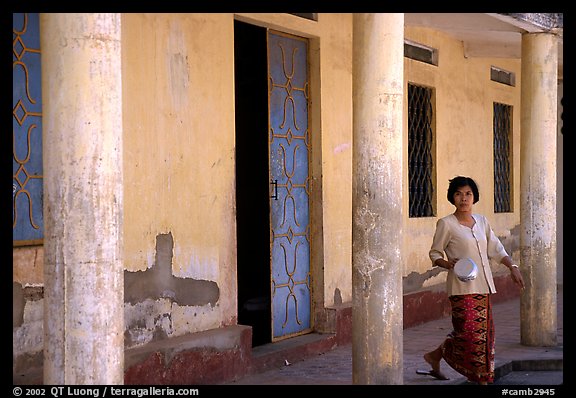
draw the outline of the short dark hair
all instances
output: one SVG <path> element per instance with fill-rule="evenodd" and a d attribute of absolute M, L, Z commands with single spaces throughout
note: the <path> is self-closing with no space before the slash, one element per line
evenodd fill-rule
<path fill-rule="evenodd" d="M 447 198 L 450 203 L 454 205 L 455 204 L 454 199 L 454 195 L 457 190 L 462 187 L 466 186 L 470 186 L 474 195 L 474 199 L 473 204 L 477 203 L 479 200 L 479 193 L 478 186 L 472 178 L 462 176 L 458 176 L 448 181 L 450 182 L 447 194 Z"/>

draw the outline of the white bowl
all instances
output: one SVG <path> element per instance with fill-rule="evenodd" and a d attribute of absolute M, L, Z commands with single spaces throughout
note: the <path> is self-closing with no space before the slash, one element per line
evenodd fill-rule
<path fill-rule="evenodd" d="M 454 271 L 459 280 L 465 282 L 470 281 L 475 279 L 478 273 L 478 268 L 475 262 L 470 258 L 465 258 L 457 261 L 454 267 Z"/>

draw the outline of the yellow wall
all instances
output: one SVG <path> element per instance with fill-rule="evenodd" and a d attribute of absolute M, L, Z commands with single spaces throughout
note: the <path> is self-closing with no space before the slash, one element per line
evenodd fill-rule
<path fill-rule="evenodd" d="M 234 182 L 234 105 L 233 20 L 230 14 L 122 14 L 124 168 L 124 248 L 125 268 L 130 271 L 141 271 L 154 265 L 156 235 L 171 233 L 174 241 L 172 270 L 173 276 L 217 282 L 221 292 L 218 304 L 205 312 L 202 328 L 218 327 L 222 323 L 232 323 L 236 313 Z M 182 319 L 175 320 L 175 334 L 185 333 L 198 308 L 182 314 Z"/>
<path fill-rule="evenodd" d="M 44 251 L 43 246 L 30 246 L 26 247 L 13 247 L 13 282 L 19 283 L 23 286 L 42 286 L 44 280 L 43 271 Z"/>
<path fill-rule="evenodd" d="M 175 335 L 234 323 L 236 315 L 236 253 L 234 157 L 234 59 L 233 23 L 234 19 L 310 38 L 311 80 L 311 122 L 313 138 L 312 170 L 314 187 L 321 187 L 322 204 L 316 197 L 312 205 L 321 210 L 311 213 L 321 215 L 312 219 L 317 232 L 312 239 L 322 241 L 323 253 L 314 256 L 317 265 L 313 271 L 316 279 L 324 280 L 325 292 L 315 290 L 316 302 L 332 305 L 337 287 L 341 292 L 343 302 L 351 300 L 351 139 L 352 135 L 351 14 L 321 14 L 318 23 L 286 14 L 123 14 L 122 20 L 124 132 L 124 240 L 125 268 L 130 271 L 144 271 L 154 264 L 156 235 L 171 233 L 174 240 L 172 272 L 174 276 L 215 281 L 220 289 L 220 299 L 214 308 L 172 309 L 178 316 L 169 332 Z M 166 311 L 164 304 L 160 303 L 156 311 Z M 202 312 L 202 323 L 195 315 Z"/>
<path fill-rule="evenodd" d="M 432 268 L 428 255 L 437 219 L 453 212 L 455 208 L 448 201 L 446 195 L 450 179 L 458 175 L 473 177 L 479 186 L 480 200 L 474 207 L 474 212 L 486 215 L 496 233 L 518 261 L 518 235 L 510 236 L 511 232 L 519 223 L 519 183 L 520 91 L 520 59 L 465 58 L 462 42 L 444 33 L 424 28 L 405 27 L 405 39 L 439 50 L 439 66 L 434 66 L 405 57 L 405 107 L 404 146 L 407 159 L 407 101 L 406 92 L 408 82 L 433 87 L 435 94 L 435 146 L 434 157 L 436 172 L 433 177 L 436 190 L 436 217 L 408 218 L 408 192 L 404 198 L 405 232 L 404 236 L 405 276 L 412 272 L 423 273 Z M 493 192 L 493 133 L 492 129 L 493 101 L 513 106 L 513 188 L 514 204 L 512 213 L 494 214 Z M 490 76 L 491 65 L 516 73 L 516 86 L 512 87 L 491 81 Z M 427 281 L 426 286 L 445 281 L 445 272 Z M 404 186 L 408 187 L 408 171 L 405 165 L 404 174 Z"/>

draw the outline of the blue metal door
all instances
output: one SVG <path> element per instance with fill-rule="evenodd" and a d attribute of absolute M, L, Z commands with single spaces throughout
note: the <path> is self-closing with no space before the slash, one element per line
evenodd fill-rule
<path fill-rule="evenodd" d="M 41 83 L 41 61 L 39 19 L 39 13 L 13 13 L 13 203 L 13 246 L 42 244 L 44 232 L 43 215 L 43 170 L 42 147 L 42 106 Z"/>
<path fill-rule="evenodd" d="M 272 342 L 311 331 L 311 299 L 309 189 L 310 132 L 308 126 L 309 87 L 308 74 L 308 43 L 307 39 L 268 31 L 268 86 L 269 108 L 269 164 L 271 191 L 270 207 L 271 243 L 271 291 L 272 313 Z"/>

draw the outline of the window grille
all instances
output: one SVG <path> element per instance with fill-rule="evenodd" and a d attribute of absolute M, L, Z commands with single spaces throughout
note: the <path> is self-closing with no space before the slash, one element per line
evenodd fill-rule
<path fill-rule="evenodd" d="M 432 205 L 434 189 L 432 179 L 433 160 L 432 155 L 433 133 L 433 89 L 408 83 L 408 157 L 409 165 L 408 169 L 409 189 L 409 217 L 427 217 L 434 216 L 434 210 Z"/>
<path fill-rule="evenodd" d="M 510 160 L 511 156 L 512 106 L 494 102 L 493 107 L 493 133 L 494 187 L 494 213 L 512 212 L 511 199 L 511 173 Z"/>

